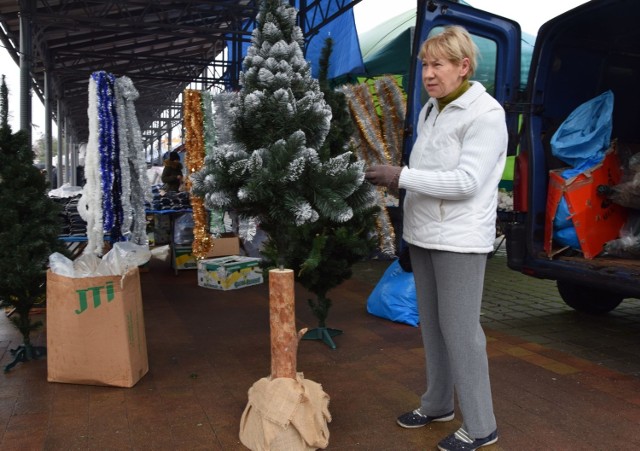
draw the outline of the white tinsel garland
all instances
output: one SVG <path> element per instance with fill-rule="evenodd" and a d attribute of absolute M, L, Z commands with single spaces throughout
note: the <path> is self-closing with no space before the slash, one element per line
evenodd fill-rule
<path fill-rule="evenodd" d="M 121 226 L 121 234 L 126 239 L 130 239 L 131 230 L 131 226 L 133 222 L 133 213 L 131 203 L 131 177 L 129 161 L 130 153 L 130 149 L 127 130 L 127 124 L 125 118 L 125 110 L 124 91 L 126 88 L 123 83 L 122 79 L 116 79 L 114 89 L 116 101 L 115 102 L 117 114 L 118 134 L 118 139 L 120 156 L 119 161 L 122 187 L 121 196 L 121 201 L 123 212 L 123 220 Z"/>
<path fill-rule="evenodd" d="M 151 202 L 151 192 L 150 183 L 146 173 L 146 163 L 141 133 L 135 110 L 134 101 L 140 96 L 129 77 L 124 76 L 117 79 L 115 83 L 116 101 L 116 106 L 118 114 L 118 136 L 120 147 L 120 164 L 122 184 L 122 202 L 124 213 L 124 218 L 121 230 L 124 237 L 137 244 L 148 244 L 146 228 L 145 201 Z"/>
<path fill-rule="evenodd" d="M 204 133 L 205 149 L 205 155 L 209 155 L 213 153 L 213 149 L 217 142 L 215 121 L 214 119 L 212 107 L 212 97 L 210 92 L 204 91 L 202 94 L 202 102 L 204 119 L 203 122 Z"/>
<path fill-rule="evenodd" d="M 239 99 L 237 92 L 225 92 L 216 95 L 212 99 L 215 111 L 215 116 L 214 116 L 217 144 L 225 144 L 233 141 L 232 128 L 228 125 L 235 123 L 237 113 L 236 109 L 233 105 L 233 102 Z"/>
<path fill-rule="evenodd" d="M 78 204 L 78 211 L 83 220 L 87 221 L 87 238 L 88 242 L 86 252 L 101 255 L 103 251 L 103 219 L 101 191 L 101 180 L 99 146 L 97 92 L 97 84 L 94 78 L 90 76 L 88 91 L 88 112 L 89 134 L 86 151 L 85 162 L 85 175 L 86 181 L 83 192 Z"/>

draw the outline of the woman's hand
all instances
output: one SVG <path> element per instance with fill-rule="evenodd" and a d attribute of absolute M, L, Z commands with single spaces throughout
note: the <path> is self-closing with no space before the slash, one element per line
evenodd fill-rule
<path fill-rule="evenodd" d="M 398 185 L 400 174 L 403 167 L 387 165 L 376 165 L 369 168 L 365 171 L 365 179 L 376 186 L 385 186 L 393 190 L 398 189 Z"/>

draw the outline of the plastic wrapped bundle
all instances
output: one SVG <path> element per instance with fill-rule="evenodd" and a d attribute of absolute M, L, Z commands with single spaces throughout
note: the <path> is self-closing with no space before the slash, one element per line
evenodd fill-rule
<path fill-rule="evenodd" d="M 615 240 L 610 241 L 605 244 L 604 249 L 606 255 L 623 258 L 640 259 L 640 213 L 636 212 L 628 217 L 627 221 L 621 229 L 619 238 Z"/>
<path fill-rule="evenodd" d="M 598 187 L 598 191 L 616 204 L 633 209 L 640 210 L 640 153 L 632 156 L 629 160 L 629 168 L 625 171 L 627 174 L 623 182 L 613 186 L 602 185 Z"/>

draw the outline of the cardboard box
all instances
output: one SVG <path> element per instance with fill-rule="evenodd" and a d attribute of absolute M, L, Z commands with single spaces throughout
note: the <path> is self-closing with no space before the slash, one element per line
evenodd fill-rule
<path fill-rule="evenodd" d="M 198 261 L 198 285 L 207 288 L 222 290 L 229 290 L 241 288 L 262 283 L 263 279 L 262 271 L 259 258 L 240 256 L 228 256 L 211 259 L 205 259 Z"/>
<path fill-rule="evenodd" d="M 47 380 L 53 382 L 124 387 L 132 387 L 149 371 L 139 271 L 136 267 L 124 275 L 74 278 L 47 271 L 47 307 L 46 318 L 47 340 Z"/>
<path fill-rule="evenodd" d="M 213 239 L 213 244 L 206 256 L 208 258 L 223 256 L 236 255 L 240 254 L 240 245 L 239 238 L 232 234 L 224 234 L 219 237 Z"/>
<path fill-rule="evenodd" d="M 240 252 L 239 237 L 232 235 L 213 239 L 213 245 L 207 254 L 206 258 L 234 255 L 238 255 Z M 197 259 L 193 253 L 192 246 L 184 246 L 174 245 L 173 251 L 174 255 L 173 268 L 178 270 L 191 269 L 197 269 Z"/>
<path fill-rule="evenodd" d="M 182 246 L 174 245 L 173 250 L 173 258 L 172 267 L 177 270 L 192 269 L 197 269 L 197 258 L 193 255 L 191 246 Z"/>
<path fill-rule="evenodd" d="M 627 210 L 623 207 L 612 202 L 596 192 L 599 185 L 613 186 L 620 182 L 621 170 L 615 144 L 607 152 L 602 162 L 586 171 L 572 178 L 565 180 L 560 174 L 568 168 L 549 171 L 549 184 L 547 196 L 544 249 L 547 255 L 551 257 L 564 249 L 553 245 L 553 223 L 560 200 L 564 196 L 567 202 L 571 219 L 575 228 L 580 245 L 585 258 L 591 259 L 601 253 L 606 242 L 618 238 L 620 230 L 627 218 Z"/>

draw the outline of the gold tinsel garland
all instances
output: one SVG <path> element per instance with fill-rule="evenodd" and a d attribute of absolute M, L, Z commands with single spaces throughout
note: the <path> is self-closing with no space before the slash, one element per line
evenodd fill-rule
<path fill-rule="evenodd" d="M 367 165 L 382 164 L 389 164 L 391 161 L 389 153 L 381 132 L 380 121 L 375 109 L 373 98 L 366 84 L 346 86 L 343 91 L 346 95 L 350 111 L 358 132 L 361 141 L 364 145 L 358 149 L 359 156 L 364 160 Z"/>
<path fill-rule="evenodd" d="M 185 184 L 186 188 L 190 193 L 190 200 L 193 213 L 194 227 L 194 239 L 192 247 L 192 253 L 198 259 L 205 258 L 213 243 L 207 228 L 207 212 L 204 206 L 204 200 L 191 192 L 191 175 L 203 168 L 205 154 L 202 97 L 200 91 L 186 89 L 183 94 L 183 125 L 185 132 L 185 146 L 186 150 L 185 161 L 187 176 Z"/>
<path fill-rule="evenodd" d="M 379 164 L 389 164 L 398 166 L 402 164 L 402 148 L 404 120 L 406 112 L 403 99 L 403 94 L 396 80 L 391 77 L 384 77 L 375 83 L 376 94 L 382 115 L 382 119 L 377 113 L 372 92 L 366 83 L 355 85 L 344 85 L 341 90 L 346 96 L 350 112 L 357 130 L 353 140 L 358 158 L 368 166 Z M 384 188 L 379 187 L 377 191 L 378 201 L 381 211 L 376 220 L 376 227 L 378 235 L 379 248 L 384 254 L 391 255 L 395 254 L 395 247 L 396 235 L 387 209 L 389 198 L 389 192 Z"/>
<path fill-rule="evenodd" d="M 402 165 L 402 148 L 404 136 L 404 123 L 406 112 L 405 100 L 401 88 L 393 77 L 387 76 L 376 80 L 375 84 L 382 114 L 381 121 L 382 131 L 389 153 L 392 165 L 398 166 Z"/>

